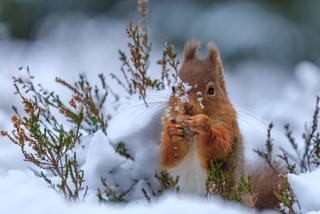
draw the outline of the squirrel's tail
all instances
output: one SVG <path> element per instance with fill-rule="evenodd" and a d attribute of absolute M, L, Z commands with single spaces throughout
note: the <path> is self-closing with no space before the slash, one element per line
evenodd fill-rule
<path fill-rule="evenodd" d="M 278 186 L 282 183 L 281 181 L 280 174 L 282 170 L 278 167 L 276 169 L 272 169 L 268 166 L 264 165 L 260 170 L 251 173 L 252 180 L 255 186 L 256 192 L 256 197 L 255 208 L 260 209 L 274 209 L 278 207 L 279 205 L 279 200 L 276 195 L 275 191 Z"/>

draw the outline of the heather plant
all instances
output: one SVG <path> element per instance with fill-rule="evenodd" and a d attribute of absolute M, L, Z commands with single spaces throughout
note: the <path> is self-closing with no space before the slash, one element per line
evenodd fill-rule
<path fill-rule="evenodd" d="M 74 83 L 70 83 L 61 78 L 56 78 L 56 83 L 62 86 L 71 93 L 70 99 L 65 103 L 56 92 L 49 92 L 41 84 L 35 85 L 34 78 L 27 67 L 28 78 L 13 77 L 16 93 L 20 98 L 23 105 L 23 112 L 18 111 L 17 107 L 13 107 L 14 113 L 12 117 L 13 131 L 1 131 L 1 135 L 8 138 L 11 142 L 20 147 L 25 161 L 31 163 L 34 172 L 41 177 L 54 189 L 62 193 L 67 199 L 78 200 L 86 195 L 87 187 L 85 183 L 84 172 L 80 167 L 77 160 L 76 148 L 81 144 L 81 136 L 86 135 L 93 135 L 96 131 L 100 130 L 107 135 L 107 118 L 112 117 L 104 112 L 107 96 L 112 95 L 118 102 L 119 96 L 109 86 L 103 74 L 98 74 L 100 85 L 91 85 L 84 75 L 79 75 L 79 80 Z M 141 16 L 139 25 L 129 24 L 126 30 L 129 40 L 128 44 L 129 52 L 128 56 L 124 51 L 119 50 L 120 60 L 122 64 L 120 68 L 124 81 L 115 73 L 110 76 L 127 91 L 130 96 L 137 94 L 146 104 L 147 89 L 161 90 L 175 82 L 179 61 L 172 45 L 166 43 L 163 52 L 163 58 L 157 62 L 162 66 L 161 79 L 151 78 L 149 71 L 151 47 L 146 24 L 147 13 L 147 0 L 138 0 L 138 8 Z M 120 191 L 119 187 L 110 185 L 105 178 L 101 178 L 102 187 L 97 194 L 100 201 L 116 202 L 125 201 L 127 195 L 138 182 L 132 180 L 132 185 L 128 190 Z M 149 186 L 152 196 L 157 196 L 165 190 L 175 186 L 178 180 L 173 180 L 167 173 L 162 172 L 154 176 L 159 182 L 159 190 L 152 192 L 153 187 Z M 133 156 L 127 150 L 123 142 L 118 142 L 114 148 L 118 154 L 134 162 Z"/>
<path fill-rule="evenodd" d="M 69 102 L 70 106 L 75 110 L 83 113 L 83 122 L 80 126 L 80 128 L 89 134 L 95 133 L 98 130 L 102 130 L 106 134 L 107 125 L 107 121 L 103 111 L 104 111 L 104 106 L 108 94 L 109 88 L 106 83 L 105 78 L 103 74 L 99 74 L 98 76 L 100 80 L 101 86 L 91 86 L 89 82 L 86 79 L 84 75 L 79 75 L 79 80 L 72 85 L 68 83 L 62 79 L 56 77 L 56 82 L 64 86 L 72 92 L 72 97 Z M 67 112 L 72 112 L 72 110 L 67 108 L 60 100 L 58 96 L 55 96 L 55 100 L 54 98 L 53 101 L 59 103 Z"/>
<path fill-rule="evenodd" d="M 165 85 L 169 87 L 174 85 L 176 83 L 177 79 L 178 68 L 180 63 L 180 61 L 177 57 L 177 55 L 174 50 L 174 46 L 168 42 L 166 42 L 162 53 L 162 59 L 160 60 L 158 60 L 157 64 L 161 65 L 162 69 L 161 74 L 161 78 L 162 86 L 164 87 Z"/>
<path fill-rule="evenodd" d="M 288 144 L 292 149 L 293 153 L 289 151 L 282 147 L 280 149 L 280 154 L 277 154 L 277 157 L 283 162 L 286 169 L 289 173 L 296 174 L 310 172 L 316 168 L 320 166 L 320 132 L 319 128 L 320 106 L 320 98 L 319 95 L 316 99 L 316 103 L 314 112 L 312 117 L 311 126 L 305 126 L 305 130 L 302 134 L 302 146 L 300 146 L 294 137 L 291 129 L 289 123 L 284 126 L 286 136 L 288 140 Z M 273 140 L 271 134 L 272 128 L 274 127 L 272 123 L 268 127 L 267 136 L 266 147 L 265 151 L 257 150 L 253 150 L 262 158 L 263 158 L 270 167 L 272 169 L 281 176 L 282 183 L 279 187 L 276 192 L 280 202 L 279 206 L 282 213 L 301 213 L 301 208 L 296 196 L 291 187 L 286 175 L 283 175 L 284 172 L 279 172 L 277 165 L 277 161 L 273 159 Z M 296 205 L 297 209 L 293 209 Z"/>
<path fill-rule="evenodd" d="M 295 138 L 294 138 L 289 124 L 284 125 L 285 132 L 288 142 L 294 153 L 293 154 L 289 152 L 284 148 L 280 148 L 281 153 L 277 155 L 280 159 L 284 162 L 288 172 L 296 174 L 300 173 L 309 172 L 316 168 L 320 166 L 320 133 L 319 126 L 320 104 L 320 98 L 319 95 L 316 99 L 316 103 L 314 112 L 312 118 L 311 126 L 305 126 L 305 130 L 302 134 L 303 145 L 302 143 L 303 148 L 299 147 L 299 146 Z M 272 122 L 269 126 L 268 131 L 266 145 L 266 151 L 255 150 L 255 152 L 267 162 L 270 167 L 276 171 L 276 167 L 273 166 L 275 162 L 272 158 L 273 146 L 273 140 L 271 136 L 271 131 L 273 127 Z"/>
<path fill-rule="evenodd" d="M 130 154 L 125 146 L 126 145 L 122 142 L 119 142 L 115 147 L 115 152 L 116 152 L 122 156 L 133 161 L 134 161 L 134 159 L 131 154 Z"/>
<path fill-rule="evenodd" d="M 154 176 L 159 183 L 159 187 L 155 190 L 154 191 L 150 183 L 148 182 L 149 191 L 151 194 L 151 196 L 148 193 L 145 189 L 142 189 L 142 191 L 144 195 L 146 200 L 149 202 L 151 201 L 151 197 L 154 197 L 153 198 L 161 196 L 164 192 L 169 191 L 177 192 L 178 193 L 180 189 L 179 186 L 179 176 L 178 176 L 174 178 L 164 171 L 158 173 L 157 174 L 156 172 Z"/>
<path fill-rule="evenodd" d="M 148 106 L 146 99 L 148 90 L 162 90 L 173 85 L 177 79 L 177 73 L 180 62 L 174 50 L 174 46 L 167 42 L 162 53 L 162 59 L 158 60 L 157 64 L 161 65 L 161 78 L 152 78 L 149 71 L 150 61 L 150 56 L 152 49 L 152 43 L 150 42 L 147 27 L 147 18 L 148 14 L 147 7 L 147 0 L 138 0 L 138 10 L 140 13 L 140 20 L 138 26 L 130 22 L 126 29 L 126 34 L 129 40 L 128 45 L 128 55 L 124 50 L 119 50 L 119 58 L 121 62 L 120 75 L 116 73 L 111 73 L 111 78 L 115 80 L 124 90 L 129 96 L 137 94 L 140 99 Z M 159 186 L 155 191 L 148 179 L 144 179 L 148 185 L 148 189 L 141 189 L 147 201 L 150 201 L 152 197 L 157 197 L 167 190 L 171 190 L 178 191 L 178 178 L 173 178 L 166 172 L 155 173 L 155 179 L 159 182 Z M 138 181 L 136 180 L 131 181 L 131 185 L 128 190 L 121 191 L 118 185 L 110 186 L 105 178 L 101 178 L 103 187 L 99 189 L 97 194 L 100 201 L 105 202 L 127 202 L 127 196 L 136 185 Z M 124 142 L 118 142 L 115 147 L 115 151 L 127 159 L 134 161 L 133 157 L 126 148 Z"/>
<path fill-rule="evenodd" d="M 164 192 L 169 191 L 179 192 L 179 187 L 178 185 L 179 177 L 173 178 L 166 172 L 159 172 L 154 175 L 155 179 L 157 180 L 159 184 L 156 188 L 152 185 L 148 179 L 144 179 L 147 185 L 147 188 L 141 188 L 141 191 L 144 196 L 144 198 L 147 202 L 151 202 L 155 198 L 161 196 Z M 131 184 L 127 189 L 123 190 L 117 185 L 112 185 L 108 184 L 107 179 L 101 177 L 102 187 L 98 189 L 97 196 L 100 202 L 107 203 L 111 202 L 114 203 L 128 203 L 128 196 L 131 191 L 138 185 L 138 180 L 132 180 L 130 184 Z"/>
<path fill-rule="evenodd" d="M 162 68 L 160 79 L 151 77 L 149 69 L 150 63 L 150 56 L 152 48 L 152 44 L 149 40 L 146 21 L 148 13 L 147 10 L 147 0 L 138 0 L 138 9 L 140 12 L 140 21 L 138 25 L 131 23 L 126 27 L 126 33 L 129 40 L 128 44 L 129 52 L 127 55 L 125 51 L 119 50 L 119 58 L 121 62 L 121 66 L 120 70 L 122 75 L 122 79 L 119 75 L 112 73 L 111 77 L 116 80 L 129 95 L 139 94 L 139 98 L 143 100 L 146 106 L 148 106 L 146 99 L 148 89 L 155 90 L 162 90 L 167 86 L 171 86 L 176 80 L 178 67 L 180 63 L 174 50 L 174 46 L 169 43 L 166 43 L 162 53 L 162 59 L 157 62 Z"/>
<path fill-rule="evenodd" d="M 254 185 L 250 177 L 241 177 L 239 182 L 237 186 L 236 186 L 231 189 L 228 188 L 230 182 L 233 176 L 232 177 L 233 170 L 229 173 L 224 173 L 222 169 L 223 169 L 223 160 L 217 160 L 215 161 L 211 161 L 210 166 L 210 170 L 207 177 L 206 182 L 206 196 L 210 198 L 214 195 L 218 195 L 227 200 L 242 202 L 242 199 L 250 195 L 254 199 Z"/>
<path fill-rule="evenodd" d="M 103 76 L 100 76 L 102 87 L 105 91 L 101 97 L 100 90 L 96 85 L 93 96 L 92 87 L 82 74 L 80 80 L 73 84 L 68 83 L 61 79 L 57 78 L 56 82 L 70 90 L 72 93 L 72 97 L 68 103 L 64 103 L 54 92 L 49 92 L 40 85 L 34 85 L 34 78 L 30 73 L 29 68 L 27 68 L 28 78 L 24 78 L 14 77 L 13 80 L 17 95 L 19 96 L 23 105 L 23 111 L 19 112 L 16 107 L 13 107 L 14 113 L 11 120 L 14 128 L 11 132 L 5 131 L 1 131 L 1 135 L 6 137 L 13 143 L 19 146 L 25 161 L 31 163 L 36 174 L 43 178 L 52 188 L 62 193 L 67 199 L 74 200 L 78 200 L 85 197 L 87 189 L 85 185 L 84 172 L 79 166 L 75 149 L 80 144 L 83 133 L 91 134 L 99 128 L 105 132 L 107 123 L 102 112 L 102 109 L 107 96 L 106 87 Z M 66 129 L 65 122 L 69 122 L 70 126 Z M 64 121 L 59 119 L 59 115 Z M 58 183 L 55 179 L 58 178 Z"/>
<path fill-rule="evenodd" d="M 102 188 L 98 188 L 97 195 L 98 198 L 100 202 L 107 203 L 128 203 L 127 196 L 131 191 L 136 186 L 138 182 L 137 180 L 133 180 L 129 188 L 123 191 L 118 190 L 120 189 L 119 186 L 115 185 L 111 185 L 108 183 L 106 178 L 101 178 Z"/>
<path fill-rule="evenodd" d="M 275 193 L 277 196 L 280 202 L 279 207 L 279 211 L 284 214 L 301 214 L 301 207 L 299 202 L 293 190 L 292 189 L 290 184 L 286 175 L 280 175 L 280 176 L 282 183 L 276 188 Z M 296 206 L 296 210 L 295 208 Z"/>

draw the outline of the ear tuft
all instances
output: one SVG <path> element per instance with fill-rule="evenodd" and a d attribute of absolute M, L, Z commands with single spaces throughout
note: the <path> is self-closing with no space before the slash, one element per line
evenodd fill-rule
<path fill-rule="evenodd" d="M 226 90 L 224 80 L 224 73 L 220 56 L 219 50 L 217 47 L 217 46 L 210 42 L 208 45 L 208 58 L 212 63 L 214 67 L 214 71 L 218 77 L 219 83 L 224 92 L 226 93 Z"/>
<path fill-rule="evenodd" d="M 210 42 L 208 45 L 208 57 L 215 66 L 217 66 L 220 62 L 220 55 L 219 50 L 216 45 Z"/>
<path fill-rule="evenodd" d="M 184 48 L 184 61 L 190 60 L 195 58 L 196 56 L 196 52 L 199 47 L 200 47 L 201 43 L 199 41 L 192 39 L 191 41 L 187 42 Z"/>

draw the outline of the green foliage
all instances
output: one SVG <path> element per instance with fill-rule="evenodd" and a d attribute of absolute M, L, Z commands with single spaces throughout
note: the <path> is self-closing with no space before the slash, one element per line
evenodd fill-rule
<path fill-rule="evenodd" d="M 1 131 L 1 135 L 9 138 L 12 142 L 20 147 L 25 160 L 33 164 L 35 173 L 44 179 L 51 187 L 60 192 L 69 200 L 79 200 L 81 191 L 84 198 L 87 189 L 84 185 L 84 173 L 78 165 L 75 149 L 80 143 L 82 134 L 91 135 L 101 129 L 107 136 L 107 117 L 104 112 L 104 106 L 109 92 L 118 101 L 119 97 L 107 84 L 105 77 L 101 73 L 99 77 L 99 85 L 91 85 L 84 75 L 79 75 L 79 80 L 71 84 L 60 78 L 56 78 L 56 82 L 71 92 L 70 101 L 64 102 L 56 92 L 49 92 L 40 85 L 35 85 L 33 77 L 27 68 L 29 79 L 14 78 L 14 85 L 23 105 L 23 112 L 21 113 L 14 107 L 14 115 L 11 120 L 14 128 L 11 132 Z M 126 30 L 130 42 L 128 43 L 129 55 L 122 51 L 119 52 L 122 65 L 120 69 L 126 82 L 121 81 L 116 75 L 112 75 L 127 91 L 130 95 L 137 94 L 146 103 L 146 89 L 160 90 L 164 88 L 164 80 L 167 79 L 169 85 L 169 66 L 173 68 L 176 73 L 179 62 L 173 50 L 173 46 L 167 43 L 163 53 L 162 72 L 162 80 L 150 77 L 148 70 L 150 62 L 151 44 L 148 39 L 148 34 L 146 24 L 147 13 L 147 0 L 138 0 L 138 6 L 141 16 L 139 26 L 129 24 Z M 125 201 L 125 197 L 132 189 L 138 181 L 133 181 L 131 187 L 126 191 L 120 192 L 118 187 L 111 187 L 106 180 L 102 180 L 103 190 L 97 192 L 101 201 L 109 201 L 118 202 Z M 158 195 L 167 188 L 175 186 L 178 180 L 171 180 L 167 174 L 160 174 L 155 176 L 159 181 L 161 189 L 154 195 Z M 115 147 L 116 152 L 128 159 L 134 160 L 121 141 Z M 53 182 L 53 177 L 58 177 L 59 182 Z M 176 79 L 176 74 L 170 77 Z"/>
<path fill-rule="evenodd" d="M 217 160 L 215 161 L 211 161 L 210 166 L 210 170 L 206 180 L 206 189 L 207 193 L 205 194 L 209 197 L 216 194 L 221 196 L 223 198 L 229 200 L 241 202 L 244 196 L 251 195 L 253 196 L 254 192 L 254 186 L 250 177 L 248 176 L 247 178 L 241 177 L 239 182 L 235 187 L 230 188 L 230 184 L 234 181 L 230 180 L 233 178 L 233 171 L 227 173 L 223 171 L 223 165 L 224 161 Z"/>
<path fill-rule="evenodd" d="M 161 89 L 161 82 L 157 79 L 152 79 L 148 73 L 148 71 L 150 60 L 151 44 L 148 40 L 148 36 L 147 31 L 143 30 L 146 29 L 134 25 L 130 22 L 126 30 L 127 35 L 130 40 L 128 47 L 130 53 L 128 57 L 125 52 L 119 50 L 120 60 L 122 63 L 121 68 L 121 72 L 125 80 L 124 82 L 114 74 L 111 74 L 112 78 L 116 79 L 119 84 L 127 91 L 129 95 L 139 94 L 139 96 L 145 103 L 147 105 L 146 101 L 147 91 L 148 88 L 159 90 Z"/>
<path fill-rule="evenodd" d="M 210 164 L 210 170 L 208 176 L 207 174 L 206 184 L 207 196 L 210 196 L 216 194 L 220 195 L 225 198 L 228 193 L 226 192 L 228 191 L 226 186 L 231 178 L 230 176 L 224 175 L 222 170 L 223 162 L 224 161 L 211 161 Z"/>
<path fill-rule="evenodd" d="M 180 65 L 180 61 L 177 57 L 177 55 L 174 50 L 174 46 L 168 42 L 166 42 L 162 54 L 162 59 L 157 62 L 158 64 L 162 66 L 161 79 L 162 85 L 164 88 L 164 85 L 171 86 L 177 81 L 178 69 L 179 63 Z M 172 68 L 173 70 L 173 71 L 171 70 Z"/>
<path fill-rule="evenodd" d="M 180 190 L 178 183 L 179 183 L 179 176 L 178 176 L 175 178 L 172 177 L 166 172 L 155 173 L 155 177 L 159 182 L 160 186 L 157 191 L 157 194 L 153 196 L 158 196 L 165 192 L 165 191 L 170 190 L 174 190 L 175 192 L 179 192 Z"/>
<path fill-rule="evenodd" d="M 69 105 L 73 108 L 71 109 L 62 103 L 58 96 L 52 95 L 52 100 L 64 109 L 68 110 L 65 113 L 67 117 L 70 116 L 71 122 L 78 119 L 76 115 L 73 111 L 75 110 L 83 112 L 83 123 L 81 123 L 81 129 L 90 134 L 95 132 L 100 129 L 106 134 L 107 122 L 104 115 L 103 110 L 106 100 L 108 93 L 109 88 L 106 83 L 105 78 L 103 74 L 99 74 L 100 86 L 96 85 L 95 84 L 93 88 L 90 83 L 87 81 L 85 76 L 80 74 L 79 76 L 79 80 L 72 85 L 61 79 L 56 77 L 56 82 L 64 86 L 72 92 L 72 97 L 69 102 Z"/>
<path fill-rule="evenodd" d="M 171 86 L 176 81 L 178 66 L 180 63 L 176 53 L 175 54 L 173 45 L 166 43 L 162 54 L 163 58 L 156 63 L 162 66 L 161 79 L 151 77 L 149 71 L 151 48 L 152 45 L 149 39 L 146 22 L 147 14 L 147 0 L 138 0 L 138 8 L 140 12 L 140 25 L 135 25 L 131 23 L 127 26 L 126 31 L 129 40 L 128 44 L 129 54 L 127 54 L 123 51 L 119 50 L 119 58 L 122 64 L 120 69 L 123 78 L 121 78 L 117 75 L 112 73 L 111 77 L 116 80 L 129 95 L 138 94 L 139 98 L 143 100 L 146 106 L 148 106 L 146 99 L 148 89 L 157 90 L 161 90 L 165 88 L 165 86 Z"/>
<path fill-rule="evenodd" d="M 128 203 L 127 197 L 130 192 L 137 186 L 138 182 L 138 180 L 133 180 L 129 188 L 123 191 L 120 191 L 120 189 L 118 185 L 110 185 L 105 178 L 101 178 L 102 185 L 103 187 L 98 189 L 97 196 L 100 202 L 107 203 Z M 145 198 L 149 203 L 153 197 L 154 198 L 161 196 L 164 192 L 171 190 L 176 191 L 174 192 L 179 192 L 179 188 L 178 184 L 179 180 L 179 176 L 174 179 L 166 172 L 155 173 L 155 177 L 158 181 L 159 183 L 159 187 L 155 192 L 150 182 L 146 179 L 145 180 L 148 185 L 148 189 L 142 188 L 141 190 Z"/>
<path fill-rule="evenodd" d="M 306 126 L 305 130 L 302 134 L 303 142 L 304 142 L 302 152 L 293 136 L 289 123 L 285 125 L 285 134 L 288 140 L 288 144 L 290 145 L 294 152 L 294 154 L 292 154 L 285 149 L 281 147 L 281 154 L 277 155 L 280 159 L 284 161 L 287 169 L 290 173 L 298 174 L 299 173 L 309 172 L 316 168 L 320 166 L 320 132 L 319 128 L 320 106 L 320 98 L 319 95 L 316 99 L 316 104 L 311 123 L 311 127 Z M 273 170 L 277 172 L 276 167 L 273 166 L 275 162 L 272 158 L 273 146 L 273 140 L 271 137 L 271 131 L 273 127 L 272 122 L 269 126 L 268 131 L 266 145 L 266 151 L 254 150 L 260 157 L 264 159 Z"/>
<path fill-rule="evenodd" d="M 159 184 L 159 186 L 157 190 L 155 191 L 153 191 L 153 187 L 152 189 L 150 182 L 149 185 L 149 190 L 151 193 L 151 195 L 150 196 L 144 188 L 142 188 L 143 195 L 144 193 L 145 199 L 149 202 L 150 202 L 152 198 L 158 197 L 162 195 L 164 193 L 168 191 L 173 191 L 178 193 L 180 190 L 178 183 L 179 183 L 179 176 L 178 176 L 175 178 L 174 178 L 168 174 L 170 173 L 163 171 L 159 173 L 157 173 L 155 174 L 155 178 L 158 180 Z"/>
<path fill-rule="evenodd" d="M 235 189 L 231 190 L 231 191 L 228 196 L 229 200 L 231 200 L 241 202 L 243 197 L 244 196 L 250 194 L 248 195 L 253 195 L 254 193 L 254 185 L 251 179 L 251 177 L 247 176 L 249 177 L 245 178 L 241 177 L 238 185 Z"/>
<path fill-rule="evenodd" d="M 162 59 L 157 62 L 158 64 L 162 66 L 161 79 L 153 78 L 150 75 L 148 70 L 150 64 L 151 44 L 147 30 L 146 19 L 148 15 L 147 6 L 147 0 L 138 0 L 138 9 L 140 13 L 140 18 L 139 25 L 129 24 L 126 29 L 126 33 L 129 40 L 128 44 L 129 54 L 127 54 L 123 51 L 119 50 L 119 58 L 122 64 L 120 69 L 123 80 L 117 75 L 112 73 L 111 77 L 116 80 L 119 85 L 131 96 L 135 94 L 139 94 L 139 98 L 143 100 L 146 106 L 148 106 L 146 99 L 148 89 L 155 90 L 161 90 L 172 85 L 175 81 L 176 83 L 178 67 L 180 63 L 176 53 L 174 51 L 174 46 L 167 42 L 162 53 Z M 179 179 L 178 177 L 174 179 L 166 172 L 155 173 L 155 177 L 159 182 L 160 187 L 157 191 L 153 191 L 151 184 L 147 181 L 149 185 L 149 192 L 152 192 L 150 197 L 144 188 L 142 191 L 147 201 L 151 201 L 151 197 L 155 197 L 159 196 L 164 192 L 170 189 L 173 189 L 178 192 L 179 190 L 178 183 Z M 131 191 L 136 181 L 133 181 L 133 186 L 123 193 L 118 193 L 107 186 L 105 181 L 103 185 L 105 190 L 101 191 L 99 190 L 98 195 L 104 195 L 108 198 L 120 199 L 124 202 L 128 191 Z M 134 161 L 134 159 L 125 147 L 124 142 L 120 142 L 115 146 L 115 151 L 126 158 Z M 110 202 L 110 199 L 105 200 Z"/>
<path fill-rule="evenodd" d="M 133 160 L 134 160 L 133 158 L 127 150 L 124 143 L 122 142 L 120 142 L 116 145 L 115 150 L 116 152 L 122 156 L 128 159 Z"/>
<path fill-rule="evenodd" d="M 137 183 L 138 182 L 133 182 L 132 186 L 126 191 L 119 193 L 118 186 L 110 186 L 107 182 L 106 178 L 101 178 L 101 182 L 103 186 L 103 189 L 98 188 L 97 196 L 100 202 L 107 203 L 123 203 L 127 202 L 125 198 L 126 196 L 132 189 Z"/>
<path fill-rule="evenodd" d="M 40 85 L 37 88 L 34 84 L 34 78 L 30 73 L 28 67 L 27 69 L 29 80 L 14 77 L 14 85 L 16 90 L 16 94 L 20 97 L 23 105 L 23 113 L 18 112 L 17 108 L 13 107 L 15 113 L 12 117 L 13 130 L 10 133 L 6 131 L 1 131 L 1 135 L 9 138 L 11 142 L 19 146 L 26 162 L 30 162 L 35 167 L 34 171 L 41 177 L 54 189 L 62 193 L 67 199 L 74 200 L 79 200 L 81 196 L 85 197 L 87 188 L 84 184 L 84 173 L 78 164 L 75 148 L 80 142 L 81 137 L 83 133 L 91 134 L 100 129 L 106 133 L 107 122 L 103 115 L 102 110 L 107 94 L 107 89 L 103 75 L 99 76 L 101 81 L 103 93 L 101 96 L 99 87 L 95 85 L 95 89 L 93 93 L 92 87 L 82 74 L 80 79 L 72 85 L 61 79 L 57 78 L 56 82 L 72 91 L 72 97 L 67 104 L 62 101 L 59 96 L 53 92 L 49 92 Z M 66 129 L 62 122 L 70 122 L 70 128 Z M 53 182 L 53 177 L 57 177 L 59 182 Z M 57 119 L 62 116 L 63 120 Z"/>
<path fill-rule="evenodd" d="M 297 213 L 301 214 L 301 207 L 298 200 L 297 199 L 295 194 L 292 189 L 287 177 L 287 176 L 282 175 L 281 177 L 282 179 L 282 183 L 281 188 L 277 190 L 277 196 L 280 202 L 279 207 L 279 211 L 284 214 L 295 214 Z M 298 213 L 294 208 L 295 203 L 297 205 L 298 211 Z"/>
<path fill-rule="evenodd" d="M 281 153 L 277 155 L 284 163 L 289 173 L 297 174 L 301 173 L 310 172 L 314 169 L 320 166 L 320 132 L 319 128 L 320 106 L 320 98 L 319 95 L 316 99 L 316 103 L 314 112 L 312 118 L 311 127 L 306 126 L 305 130 L 302 135 L 303 141 L 304 142 L 302 152 L 293 136 L 289 123 L 284 126 L 285 130 L 285 134 L 288 140 L 288 143 L 294 151 L 294 155 L 285 149 L 281 147 Z M 295 203 L 298 208 L 298 213 L 302 212 L 298 201 L 290 185 L 286 176 L 282 175 L 277 169 L 275 165 L 276 161 L 274 161 L 272 157 L 273 149 L 273 140 L 271 137 L 271 131 L 273 127 L 272 122 L 269 126 L 267 134 L 266 151 L 254 150 L 260 157 L 264 159 L 269 166 L 278 174 L 283 177 L 282 188 L 278 189 L 276 193 L 280 202 L 280 211 L 283 213 L 297 213 L 297 212 L 294 208 Z"/>
<path fill-rule="evenodd" d="M 110 185 L 105 178 L 101 178 L 102 188 L 98 188 L 97 196 L 100 202 L 107 203 L 128 203 L 127 197 L 130 192 L 137 186 L 139 180 L 132 180 L 129 188 L 121 191 L 118 185 Z M 155 173 L 154 177 L 155 177 L 159 183 L 159 187 L 156 191 L 152 190 L 154 189 L 148 179 L 144 179 L 149 187 L 147 189 L 141 188 L 142 193 L 147 201 L 150 202 L 152 198 L 156 198 L 162 195 L 164 192 L 172 190 L 179 193 L 179 188 L 178 184 L 179 180 L 179 176 L 174 179 L 166 172 Z"/>

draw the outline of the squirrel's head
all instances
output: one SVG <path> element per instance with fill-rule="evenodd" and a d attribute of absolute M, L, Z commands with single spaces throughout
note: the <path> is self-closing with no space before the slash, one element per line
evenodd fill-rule
<path fill-rule="evenodd" d="M 197 57 L 197 50 L 200 46 L 199 42 L 192 40 L 185 45 L 183 63 L 178 73 L 178 80 L 176 85 L 172 88 L 173 92 L 168 104 L 170 112 L 172 116 L 183 114 L 187 114 L 192 115 L 202 113 L 212 116 L 220 114 L 223 108 L 230 107 L 233 109 L 229 101 L 225 87 L 223 69 L 218 48 L 209 42 L 208 47 L 208 56 L 202 60 Z"/>

